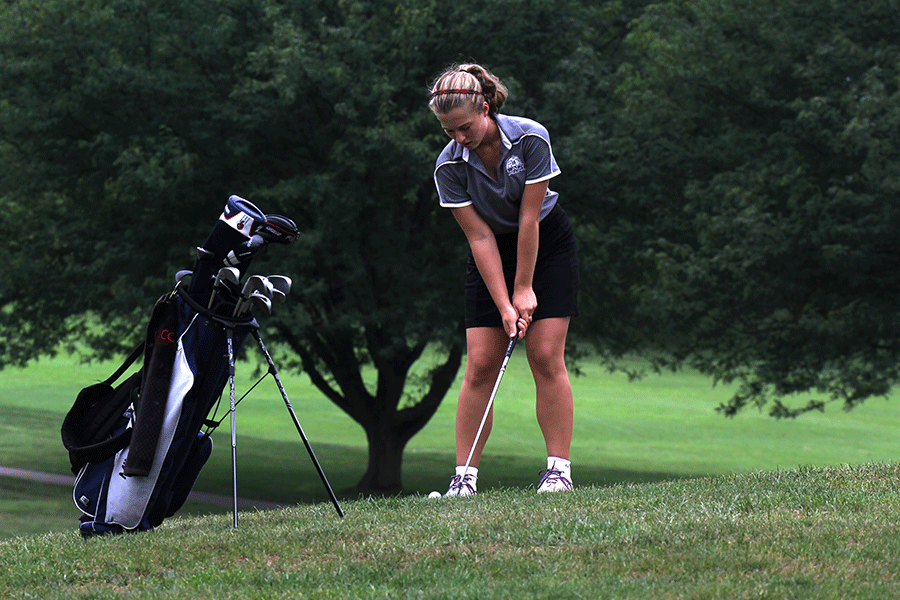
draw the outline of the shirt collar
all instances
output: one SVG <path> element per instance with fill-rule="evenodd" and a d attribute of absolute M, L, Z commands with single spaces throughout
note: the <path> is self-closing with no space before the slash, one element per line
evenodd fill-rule
<path fill-rule="evenodd" d="M 501 120 L 500 115 L 497 115 L 497 118 L 495 118 L 495 122 L 497 122 L 501 138 L 501 141 L 505 148 L 508 150 L 512 148 L 512 143 L 506 132 L 501 124 Z"/>
<path fill-rule="evenodd" d="M 512 141 L 507 133 L 506 129 L 510 129 L 510 132 L 517 140 L 522 134 L 521 128 L 516 124 L 502 115 L 497 114 L 493 117 L 498 126 L 502 144 L 507 151 L 512 148 Z M 463 146 L 457 146 L 461 152 L 460 158 L 465 162 L 469 162 L 470 153 L 469 149 Z"/>

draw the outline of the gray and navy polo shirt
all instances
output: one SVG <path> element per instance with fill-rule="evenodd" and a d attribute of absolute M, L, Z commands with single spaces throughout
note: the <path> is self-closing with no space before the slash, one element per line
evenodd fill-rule
<path fill-rule="evenodd" d="M 525 185 L 550 179 L 561 173 L 552 152 L 548 132 L 542 125 L 528 118 L 498 115 L 494 117 L 498 125 L 502 142 L 496 181 L 490 176 L 477 154 L 453 141 L 449 142 L 437 159 L 434 176 L 441 206 L 451 208 L 473 205 L 496 234 L 509 233 L 517 231 L 520 205 Z M 543 219 L 557 203 L 558 193 L 548 190 L 538 219 Z"/>

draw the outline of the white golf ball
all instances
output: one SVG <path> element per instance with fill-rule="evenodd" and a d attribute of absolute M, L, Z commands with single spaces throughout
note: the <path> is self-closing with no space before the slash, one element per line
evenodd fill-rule
<path fill-rule="evenodd" d="M 439 498 L 443 496 L 442 495 L 439 491 L 432 491 L 428 496 L 429 499 Z"/>

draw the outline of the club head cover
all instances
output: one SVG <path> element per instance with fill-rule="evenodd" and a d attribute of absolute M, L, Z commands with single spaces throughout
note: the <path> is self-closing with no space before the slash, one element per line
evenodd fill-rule
<path fill-rule="evenodd" d="M 288 244 L 294 241 L 299 234 L 299 230 L 294 222 L 290 219 L 280 215 L 271 214 L 266 216 L 265 222 L 258 224 L 254 230 L 254 235 L 260 235 L 268 243 L 273 243 Z"/>
<path fill-rule="evenodd" d="M 233 194 L 228 200 L 219 218 L 202 247 L 198 249 L 198 254 L 194 269 L 194 277 L 191 284 L 190 293 L 197 295 L 208 295 L 210 291 L 210 284 L 215 274 L 231 252 L 240 251 L 239 247 L 250 240 L 256 227 L 266 222 L 266 215 L 250 202 Z"/>
<path fill-rule="evenodd" d="M 230 251 L 223 261 L 224 266 L 237 268 L 243 277 L 250 262 L 255 255 L 266 243 L 263 237 L 255 234 L 249 239 L 242 243 L 234 250 Z"/>

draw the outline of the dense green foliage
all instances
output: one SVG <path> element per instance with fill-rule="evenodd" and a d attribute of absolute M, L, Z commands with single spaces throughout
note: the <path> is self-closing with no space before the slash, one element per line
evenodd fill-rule
<path fill-rule="evenodd" d="M 0 3 L 0 224 L 7 238 L 0 250 L 0 364 L 21 364 L 76 337 L 109 354 L 135 338 L 154 298 L 171 286 L 171 273 L 191 265 L 190 251 L 203 240 L 229 193 L 296 219 L 303 230 L 301 241 L 257 259 L 255 269 L 289 274 L 298 281 L 292 302 L 265 324 L 320 389 L 368 432 L 371 464 L 362 488 L 397 490 L 403 447 L 434 413 L 461 361 L 460 286 L 464 240 L 449 214 L 438 208 L 430 172 L 445 139 L 426 108 L 428 83 L 449 61 L 476 60 L 492 68 L 511 88 L 507 112 L 536 118 L 548 126 L 564 175 L 553 182 L 579 231 L 584 283 L 576 333 L 611 361 L 630 352 L 649 353 L 662 365 L 691 365 L 742 388 L 723 409 L 728 415 L 754 402 L 784 417 L 837 399 L 848 407 L 889 390 L 900 378 L 899 322 L 892 305 L 897 284 L 898 70 L 894 2 L 641 1 L 501 0 L 497 2 L 202 0 L 196 2 L 47 0 Z M 794 408 L 781 398 L 802 391 L 820 392 L 824 399 Z M 441 351 L 433 370 L 413 369 L 428 343 Z M 362 374 L 372 365 L 375 382 Z"/>
<path fill-rule="evenodd" d="M 762 406 L 772 401 L 773 415 L 793 415 L 835 399 L 850 407 L 872 395 L 884 395 L 900 379 L 900 323 L 896 309 L 896 291 L 900 285 L 900 212 L 896 198 L 900 187 L 900 49 L 895 42 L 897 2 L 698 2 L 659 4 L 647 10 L 628 40 L 638 59 L 625 64 L 617 90 L 616 131 L 597 148 L 609 162 L 612 194 L 628 208 L 618 232 L 638 239 L 641 251 L 625 250 L 626 268 L 649 274 L 634 290 L 653 347 L 727 381 L 739 380 L 743 387 L 723 409 L 730 415 L 749 402 Z M 794 407 L 780 399 L 806 390 L 819 392 L 825 399 Z M 614 236 L 609 253 L 622 249 Z"/>

